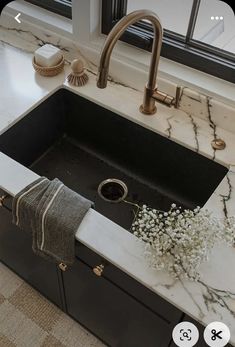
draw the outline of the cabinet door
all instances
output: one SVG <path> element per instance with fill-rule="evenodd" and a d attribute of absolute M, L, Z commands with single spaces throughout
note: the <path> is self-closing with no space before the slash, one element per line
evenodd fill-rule
<path fill-rule="evenodd" d="M 12 218 L 11 213 L 3 208 L 0 208 L 0 261 L 1 261 L 44 295 L 50 300 L 60 307 L 62 307 L 57 272 L 58 271 L 56 265 L 49 262 L 34 254 L 32 250 L 32 239 L 29 231 L 23 231 L 12 224 L 11 220 Z"/>
<path fill-rule="evenodd" d="M 63 273 L 66 303 L 68 312 L 71 316 L 85 326 L 102 340 L 112 347 L 166 347 L 170 345 L 171 337 L 172 325 L 167 321 L 158 316 L 148 308 L 104 277 L 97 277 L 89 266 L 81 261 L 76 260 L 75 264 L 65 272 Z"/>
<path fill-rule="evenodd" d="M 131 296 L 135 297 L 138 301 L 143 303 L 143 305 L 147 307 L 154 312 L 161 318 L 165 320 L 174 325 L 178 323 L 183 317 L 183 313 L 178 309 L 167 301 L 162 298 L 158 295 L 135 280 L 130 276 L 125 273 L 113 265 L 109 264 L 105 268 L 104 277 L 124 291 L 128 292 Z M 92 268 L 93 268 L 98 264 L 104 263 L 104 259 L 83 244 L 76 242 L 76 254 L 78 259 L 85 263 Z"/>

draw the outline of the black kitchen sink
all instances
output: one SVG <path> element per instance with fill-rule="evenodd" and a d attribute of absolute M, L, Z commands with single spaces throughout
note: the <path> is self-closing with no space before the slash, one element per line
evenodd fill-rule
<path fill-rule="evenodd" d="M 94 201 L 96 210 L 128 230 L 131 225 L 135 210 L 134 206 L 125 202 L 111 203 L 102 199 L 97 191 L 99 184 L 104 180 L 110 178 L 118 179 L 124 182 L 128 189 L 127 201 L 140 205 L 145 204 L 161 210 L 167 210 L 173 202 L 185 208 L 193 208 L 197 206 L 203 206 L 227 172 L 226 168 L 168 139 L 132 122 L 65 89 L 60 89 L 42 103 L 0 137 L 0 150 L 22 164 L 29 167 L 34 171 L 51 179 L 57 177 L 73 190 Z M 114 195 L 121 193 L 114 187 Z M 108 186 L 108 194 L 112 188 Z"/>

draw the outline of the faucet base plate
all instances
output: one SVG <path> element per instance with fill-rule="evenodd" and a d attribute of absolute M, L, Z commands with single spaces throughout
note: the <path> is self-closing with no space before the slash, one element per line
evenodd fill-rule
<path fill-rule="evenodd" d="M 157 109 L 157 108 L 155 105 L 154 108 L 151 110 L 146 110 L 143 105 L 143 104 L 139 107 L 139 111 L 144 114 L 147 115 L 152 115 L 156 113 Z"/>

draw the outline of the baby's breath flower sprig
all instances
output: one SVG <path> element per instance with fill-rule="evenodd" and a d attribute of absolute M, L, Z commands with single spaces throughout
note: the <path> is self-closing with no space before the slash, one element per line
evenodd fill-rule
<path fill-rule="evenodd" d="M 193 210 L 186 209 L 184 210 L 172 203 L 170 210 L 167 212 L 157 210 L 144 205 L 140 208 L 132 225 L 132 230 L 133 234 L 146 243 L 145 254 L 151 266 L 159 270 L 166 269 L 174 278 L 186 278 L 197 281 L 200 277 L 198 271 L 202 262 L 207 261 L 210 253 L 215 244 L 222 241 L 230 245 L 234 244 L 235 240 L 235 216 L 223 221 L 211 216 L 209 212 L 198 207 Z"/>

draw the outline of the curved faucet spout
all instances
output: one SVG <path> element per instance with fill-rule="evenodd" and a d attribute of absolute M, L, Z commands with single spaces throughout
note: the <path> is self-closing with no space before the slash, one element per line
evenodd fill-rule
<path fill-rule="evenodd" d="M 129 26 L 139 21 L 144 19 L 149 21 L 152 23 L 154 30 L 154 38 L 149 73 L 148 81 L 145 88 L 144 94 L 144 98 L 143 103 L 140 108 L 141 112 L 148 114 L 152 114 L 156 112 L 155 100 L 153 97 L 156 87 L 156 81 L 161 49 L 162 42 L 163 30 L 160 21 L 158 17 L 154 12 L 147 10 L 138 10 L 131 13 L 124 17 L 116 24 L 108 35 L 103 48 L 100 60 L 98 80 L 97 81 L 97 86 L 100 88 L 105 88 L 107 84 L 108 73 L 111 53 L 117 41 Z"/>

